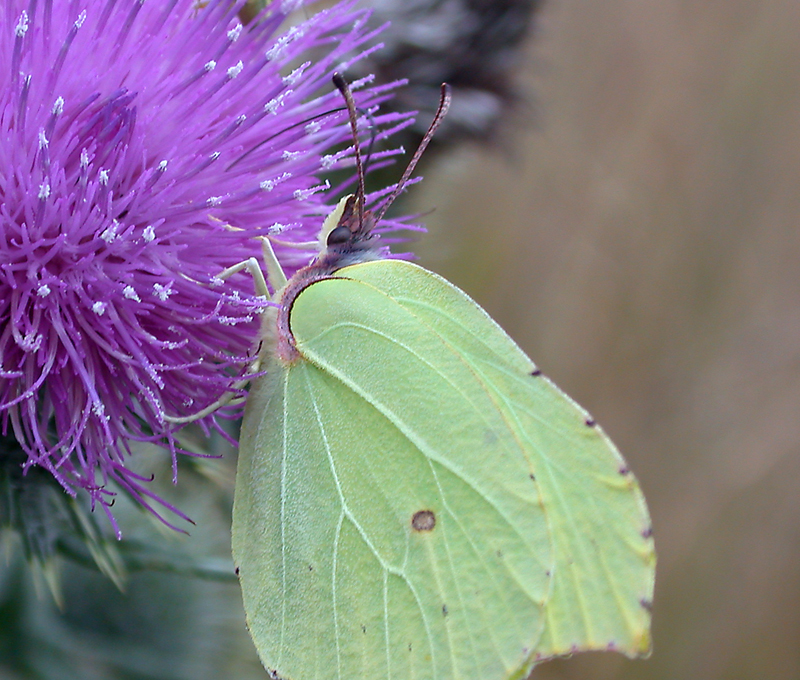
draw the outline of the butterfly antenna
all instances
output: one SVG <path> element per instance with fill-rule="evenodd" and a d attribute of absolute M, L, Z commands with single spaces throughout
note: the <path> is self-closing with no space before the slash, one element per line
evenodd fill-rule
<path fill-rule="evenodd" d="M 365 184 L 365 179 L 357 128 L 356 107 L 352 94 L 348 85 L 343 76 L 337 72 L 333 74 L 332 79 L 334 84 L 343 95 L 347 108 L 351 128 L 353 136 L 355 156 L 358 180 L 358 190 L 357 194 L 358 202 L 358 224 L 363 226 L 364 222 Z"/>
<path fill-rule="evenodd" d="M 386 201 L 375 218 L 376 223 L 382 219 L 388 209 L 404 189 L 405 186 L 438 127 L 441 123 L 449 108 L 451 100 L 451 87 L 446 83 L 442 83 L 441 90 L 440 102 L 434 118 L 404 172 L 391 195 Z"/>
<path fill-rule="evenodd" d="M 366 152 L 364 160 L 364 176 L 368 175 L 369 168 L 373 159 L 373 151 L 377 136 L 377 128 L 374 117 L 369 110 L 358 109 L 369 121 L 370 139 Z"/>

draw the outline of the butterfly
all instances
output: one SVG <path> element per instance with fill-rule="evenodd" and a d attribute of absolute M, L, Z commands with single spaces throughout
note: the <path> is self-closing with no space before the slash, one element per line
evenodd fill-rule
<path fill-rule="evenodd" d="M 412 262 L 383 258 L 373 228 L 407 181 L 450 103 L 445 85 L 436 117 L 391 197 L 377 215 L 366 209 L 362 163 L 357 141 L 358 190 L 341 201 L 323 225 L 319 255 L 287 281 L 273 256 L 267 267 L 271 283 L 278 288 L 263 324 L 259 370 L 248 395 L 241 432 L 233 514 L 232 545 L 250 634 L 271 677 L 286 680 L 339 679 L 502 680 L 525 677 L 539 660 L 582 650 L 611 649 L 633 656 L 648 654 L 655 557 L 650 518 L 640 487 L 617 449 L 587 412 L 558 389 L 480 306 L 450 282 Z M 356 138 L 355 104 L 343 77 L 333 77 L 344 97 Z"/>

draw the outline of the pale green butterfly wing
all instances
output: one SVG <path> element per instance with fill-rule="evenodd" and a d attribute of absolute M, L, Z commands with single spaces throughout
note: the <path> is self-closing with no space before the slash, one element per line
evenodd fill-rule
<path fill-rule="evenodd" d="M 655 568 L 651 525 L 645 501 L 636 481 L 618 451 L 589 415 L 543 376 L 532 376 L 533 363 L 486 313 L 459 289 L 435 274 L 403 261 L 384 261 L 347 268 L 339 274 L 374 286 L 425 322 L 458 351 L 502 402 L 527 439 L 526 446 L 545 506 L 556 551 L 553 594 L 547 606 L 547 626 L 535 652 L 543 658 L 579 650 L 613 648 L 632 656 L 648 653 L 650 644 L 649 627 Z"/>
<path fill-rule="evenodd" d="M 528 375 L 534 366 L 470 299 L 438 277 L 403 262 L 378 262 L 344 269 L 339 274 L 364 281 L 328 280 L 309 286 L 295 301 L 291 325 L 304 360 L 286 368 L 276 362 L 250 395 L 243 431 L 234 515 L 234 556 L 239 568 L 249 625 L 265 665 L 283 678 L 502 678 L 523 675 L 538 656 L 609 645 L 633 655 L 647 647 L 647 614 L 639 605 L 652 591 L 652 544 L 638 525 L 647 526 L 646 509 L 630 475 L 619 475 L 621 460 L 606 439 L 582 423 L 584 414 L 545 380 Z M 415 531 L 412 519 L 421 510 L 433 512 L 437 522 L 431 531 Z M 587 463 L 588 472 L 572 468 Z"/>
<path fill-rule="evenodd" d="M 385 332 L 408 333 L 418 355 L 416 366 L 406 362 L 402 409 L 420 414 L 404 423 L 393 422 L 355 391 L 347 388 L 332 374 L 302 361 L 286 369 L 276 363 L 250 394 L 242 433 L 233 526 L 234 557 L 239 568 L 250 630 L 266 666 L 285 678 L 429 678 L 506 677 L 524 665 L 544 626 L 544 609 L 553 567 L 550 537 L 529 465 L 519 449 L 504 443 L 505 420 L 465 363 L 432 332 L 401 309 Z M 382 316 L 386 295 L 357 283 L 365 297 L 358 304 Z M 420 511 L 432 511 L 437 523 L 431 531 L 415 531 L 412 517 Z M 296 300 L 297 319 L 304 319 L 303 302 L 313 285 Z M 384 360 L 393 362 L 396 340 L 391 340 Z M 497 460 L 487 470 L 481 465 L 487 453 Z M 464 437 L 480 445 L 462 452 Z M 453 437 L 453 423 L 462 423 L 460 439 Z M 310 316 L 326 323 L 312 308 Z"/>
<path fill-rule="evenodd" d="M 285 374 L 283 405 L 307 426 L 287 429 L 286 443 L 270 441 L 280 453 L 262 467 L 262 456 L 250 457 L 248 441 L 242 440 L 244 460 L 237 487 L 263 488 L 267 483 L 283 490 L 280 498 L 254 494 L 236 496 L 234 554 L 240 571 L 249 625 L 266 665 L 286 678 L 479 677 L 501 677 L 524 661 L 523 642 L 538 637 L 544 624 L 542 606 L 547 593 L 546 565 L 536 562 L 549 552 L 548 536 L 520 538 L 518 526 L 538 504 L 535 492 L 518 499 L 514 493 L 505 504 L 510 520 L 445 467 L 431 461 L 351 390 L 343 390 L 337 380 L 308 364 L 299 364 Z M 438 522 L 431 532 L 414 532 L 411 520 L 420 509 L 434 511 Z M 463 529 L 477 524 L 487 533 L 475 536 Z M 260 443 L 273 437 L 263 430 L 255 436 Z M 446 515 L 444 500 L 459 519 Z"/>
<path fill-rule="evenodd" d="M 331 374 L 302 361 L 287 370 L 277 365 L 251 392 L 240 444 L 240 465 L 234 514 L 234 557 L 239 566 L 249 626 L 266 666 L 285 678 L 506 677 L 524 664 L 544 626 L 544 609 L 553 567 L 550 536 L 527 461 L 518 449 L 504 444 L 505 418 L 480 387 L 468 366 L 427 328 L 401 309 L 392 322 L 397 334 L 410 332 L 418 354 L 432 354 L 434 365 L 421 358 L 405 367 L 411 381 L 402 392 L 405 408 L 423 415 L 399 426 Z M 360 283 L 362 310 L 372 306 L 380 317 L 386 295 Z M 432 531 L 415 531 L 411 521 L 418 511 L 432 511 L 437 521 Z M 453 423 L 463 423 L 461 436 L 480 444 L 463 453 L 463 440 L 453 437 Z M 487 453 L 497 459 L 487 470 L 481 465 Z M 394 361 L 391 340 L 385 360 Z M 294 303 L 300 306 L 310 287 Z"/>

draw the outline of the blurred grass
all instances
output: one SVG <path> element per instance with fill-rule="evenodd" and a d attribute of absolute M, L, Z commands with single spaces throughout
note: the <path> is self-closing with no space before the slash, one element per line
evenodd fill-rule
<path fill-rule="evenodd" d="M 644 487 L 653 515 L 659 561 L 654 615 L 655 651 L 648 661 L 628 661 L 615 654 L 585 655 L 540 666 L 534 679 L 771 679 L 800 677 L 800 241 L 800 4 L 793 0 L 711 0 L 701 3 L 619 0 L 549 0 L 523 77 L 537 104 L 527 127 L 509 132 L 510 154 L 464 149 L 427 170 L 428 178 L 414 194 L 415 208 L 437 210 L 426 219 L 430 232 L 415 248 L 424 264 L 461 285 L 489 310 L 549 376 L 593 413 L 621 448 Z"/>

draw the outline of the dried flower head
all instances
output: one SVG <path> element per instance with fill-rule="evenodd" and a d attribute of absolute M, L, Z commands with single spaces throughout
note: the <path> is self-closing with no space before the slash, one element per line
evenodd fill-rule
<path fill-rule="evenodd" d="M 112 481 L 152 510 L 154 501 L 181 514 L 156 496 L 130 467 L 131 440 L 166 441 L 172 451 L 174 470 L 176 448 L 166 416 L 184 416 L 198 411 L 224 394 L 249 362 L 263 304 L 245 273 L 222 282 L 219 272 L 261 252 L 255 236 L 277 233 L 286 243 L 313 241 L 327 207 L 322 174 L 347 162 L 349 133 L 338 96 L 330 86 L 330 74 L 360 56 L 372 35 L 364 28 L 365 14 L 346 2 L 278 33 L 294 3 L 274 2 L 247 28 L 236 17 L 242 2 L 173 0 L 166 2 L 87 0 L 81 2 L 10 0 L 0 5 L 0 421 L 2 434 L 12 433 L 27 454 L 26 466 L 46 467 L 72 495 L 82 487 L 107 510 L 113 496 Z M 359 106 L 370 112 L 387 96 L 385 87 L 359 90 Z M 308 261 L 308 252 L 278 246 L 278 255 L 289 270 Z M 403 125 L 401 116 L 376 116 L 375 123 Z"/>
<path fill-rule="evenodd" d="M 382 79 L 408 78 L 412 85 L 402 90 L 392 104 L 400 110 L 416 109 L 422 113 L 414 131 L 420 138 L 425 130 L 424 124 L 433 114 L 441 82 L 447 82 L 453 89 L 453 105 L 435 141 L 437 145 L 472 139 L 480 141 L 494 141 L 504 122 L 512 116 L 525 97 L 515 76 L 523 57 L 525 41 L 534 30 L 536 16 L 544 2 L 539 0 L 370 0 L 363 3 L 375 8 L 372 19 L 376 23 L 390 21 L 392 26 L 381 36 L 386 48 L 373 54 L 361 67 L 376 74 Z"/>

